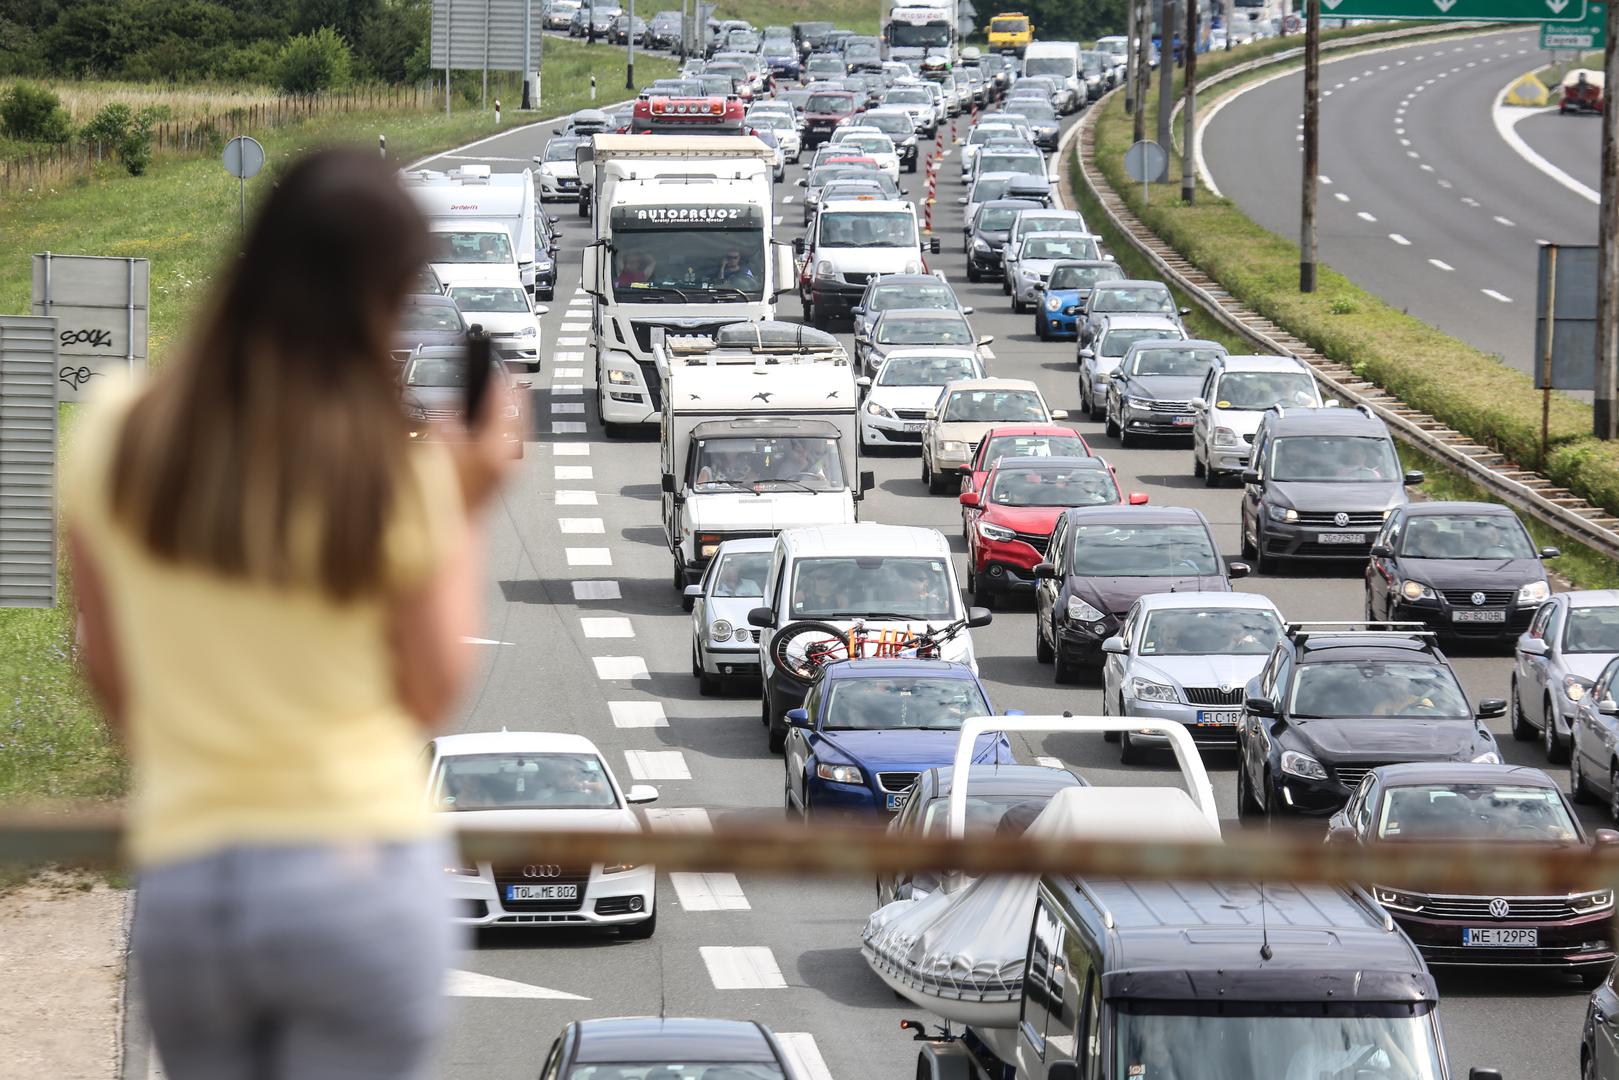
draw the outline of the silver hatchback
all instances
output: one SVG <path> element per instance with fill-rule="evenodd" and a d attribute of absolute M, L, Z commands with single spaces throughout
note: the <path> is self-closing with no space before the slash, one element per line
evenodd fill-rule
<path fill-rule="evenodd" d="M 759 632 L 748 625 L 747 612 L 762 605 L 770 558 L 776 542 L 773 536 L 728 539 L 719 546 L 699 583 L 685 587 L 685 599 L 692 613 L 692 675 L 698 679 L 700 692 L 707 695 L 720 693 L 727 682 L 760 678 Z"/>

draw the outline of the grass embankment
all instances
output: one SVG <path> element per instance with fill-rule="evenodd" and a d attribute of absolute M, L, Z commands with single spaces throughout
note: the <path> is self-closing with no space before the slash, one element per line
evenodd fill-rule
<path fill-rule="evenodd" d="M 64 187 L 9 201 L 0 211 L 0 312 L 28 312 L 32 253 L 46 251 L 150 258 L 152 263 L 151 355 L 158 366 L 174 347 L 237 235 L 237 186 L 214 159 L 158 161 L 146 176 L 134 179 L 111 170 Z M 128 781 L 122 758 L 110 741 L 73 663 L 71 585 L 64 565 L 61 603 L 52 610 L 0 609 L 0 798 L 105 798 L 121 795 Z M 329 115 L 262 135 L 267 157 L 266 171 L 249 183 L 249 198 L 268 191 L 276 173 L 301 153 L 318 145 L 351 142 L 374 147 L 378 133 L 387 134 L 390 154 L 401 163 L 543 117 L 563 115 L 588 104 L 591 72 L 603 88 L 622 84 L 622 53 L 547 40 L 544 109 L 531 115 L 508 108 L 498 129 L 490 113 L 464 109 L 451 113 Z M 637 58 L 637 76 L 649 80 L 674 71 L 676 64 L 664 58 Z M 70 429 L 74 408 L 64 407 L 64 431 Z"/>
<path fill-rule="evenodd" d="M 886 7 L 886 0 L 821 0 L 817 3 L 807 4 L 800 0 L 721 0 L 714 14 L 717 19 L 745 19 L 758 28 L 775 25 L 790 26 L 795 22 L 826 21 L 841 29 L 851 30 L 862 35 L 877 35 L 879 25 L 879 6 Z"/>

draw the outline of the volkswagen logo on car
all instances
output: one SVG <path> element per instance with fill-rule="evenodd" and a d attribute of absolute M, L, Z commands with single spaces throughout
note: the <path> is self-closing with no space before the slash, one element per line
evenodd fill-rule
<path fill-rule="evenodd" d="M 1492 917 L 1499 919 L 1504 919 L 1508 917 L 1510 913 L 1510 905 L 1506 899 L 1497 897 L 1491 900 L 1489 904 L 1489 911 Z"/>
<path fill-rule="evenodd" d="M 1483 606 L 1486 601 L 1486 594 L 1481 591 L 1476 591 L 1471 594 L 1471 603 L 1475 606 Z"/>
<path fill-rule="evenodd" d="M 531 864 L 523 866 L 523 876 L 530 879 L 551 878 L 559 877 L 562 871 L 560 866 L 555 864 Z"/>
<path fill-rule="evenodd" d="M 1337 512 L 1334 517 L 1334 524 L 1339 527 L 1343 527 L 1349 524 L 1350 518 L 1348 514 L 1344 512 Z"/>

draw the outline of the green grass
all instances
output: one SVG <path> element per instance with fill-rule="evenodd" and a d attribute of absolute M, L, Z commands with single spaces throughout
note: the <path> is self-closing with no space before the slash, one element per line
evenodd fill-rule
<path fill-rule="evenodd" d="M 215 160 L 159 160 L 145 177 L 130 178 L 112 169 L 55 190 L 37 191 L 0 206 L 0 312 L 29 310 L 31 253 L 45 250 L 152 259 L 151 356 L 159 366 L 178 342 L 198 304 L 203 301 L 221 258 L 230 254 L 237 230 L 236 186 Z M 122 795 L 128 780 L 122 756 L 112 742 L 74 665 L 71 581 L 63 563 L 61 601 L 55 610 L 0 609 L 0 801 L 37 798 L 107 798 Z M 391 156 L 405 163 L 497 130 L 491 115 L 462 107 L 451 114 L 337 114 L 264 134 L 267 170 L 250 183 L 250 199 L 267 190 L 277 171 L 311 147 L 350 141 L 373 147 L 379 132 L 387 135 Z M 525 116 L 508 107 L 500 129 L 574 111 L 588 104 L 588 76 L 594 72 L 608 102 L 623 80 L 623 53 L 547 39 L 543 111 Z M 663 58 L 637 58 L 637 79 L 649 80 L 674 71 L 676 64 Z M 64 432 L 70 431 L 74 408 L 63 407 Z"/>
<path fill-rule="evenodd" d="M 720 0 L 714 15 L 720 19 L 745 19 L 758 28 L 775 25 L 790 26 L 795 22 L 830 21 L 839 29 L 851 30 L 862 35 L 877 35 L 880 18 L 888 6 L 887 0 L 823 0 L 813 4 L 798 0 Z"/>

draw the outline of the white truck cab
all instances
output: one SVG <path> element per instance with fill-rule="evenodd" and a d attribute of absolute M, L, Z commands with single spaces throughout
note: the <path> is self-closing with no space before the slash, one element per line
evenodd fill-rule
<path fill-rule="evenodd" d="M 872 276 L 927 273 L 923 243 L 914 206 L 911 202 L 850 199 L 823 203 L 815 218 L 811 237 L 795 239 L 794 249 L 807 256 L 800 288 L 807 321 L 819 328 L 835 317 L 846 317 L 859 302 Z M 940 240 L 935 236 L 928 241 L 927 252 L 938 253 Z"/>

